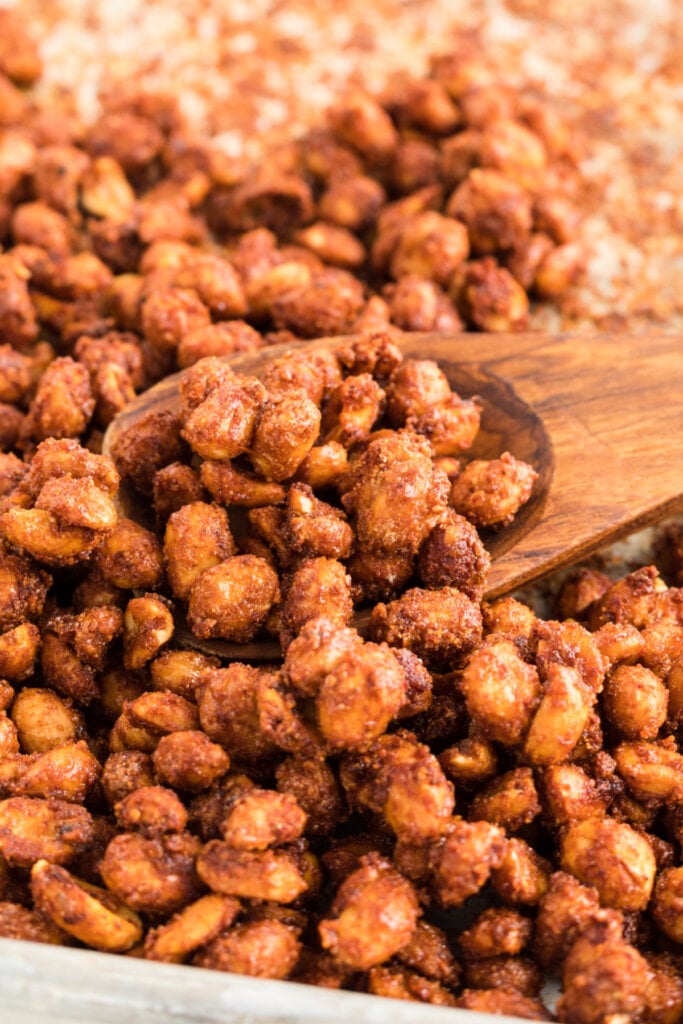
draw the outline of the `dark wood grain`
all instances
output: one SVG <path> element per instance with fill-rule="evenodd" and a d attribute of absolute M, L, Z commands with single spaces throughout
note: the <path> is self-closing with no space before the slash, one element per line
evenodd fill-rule
<path fill-rule="evenodd" d="M 405 334 L 399 342 L 405 357 L 437 359 L 461 396 L 480 395 L 484 402 L 483 425 L 472 454 L 487 458 L 506 450 L 534 465 L 540 475 L 530 501 L 514 522 L 486 541 L 492 557 L 488 597 L 500 596 L 582 558 L 602 546 L 683 507 L 683 339 L 677 336 L 646 334 L 640 336 L 515 334 L 442 336 L 427 334 Z M 151 407 L 173 407 L 177 402 L 177 374 L 138 398 L 109 428 L 105 444 L 108 451 L 118 433 Z M 285 349 L 277 347 L 229 360 L 236 370 L 253 373 Z M 318 348 L 335 348 L 343 339 L 336 338 L 307 343 Z"/>

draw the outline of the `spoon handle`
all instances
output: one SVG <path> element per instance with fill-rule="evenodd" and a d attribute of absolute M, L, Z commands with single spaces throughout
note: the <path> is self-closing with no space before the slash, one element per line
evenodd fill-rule
<path fill-rule="evenodd" d="M 683 507 L 683 337 L 650 333 L 639 336 L 529 335 L 507 336 L 465 336 L 441 340 L 430 337 L 423 339 L 431 357 L 442 356 L 465 365 L 476 362 L 480 368 L 505 379 L 541 420 L 552 447 L 552 481 L 543 507 L 535 510 L 535 521 L 516 533 L 513 546 L 501 551 L 492 550 L 493 563 L 489 578 L 489 597 L 500 595 L 580 559 L 600 547 Z"/>

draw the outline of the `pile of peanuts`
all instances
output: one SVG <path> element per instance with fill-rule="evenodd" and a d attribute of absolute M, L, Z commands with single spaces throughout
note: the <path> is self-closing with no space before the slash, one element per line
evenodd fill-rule
<path fill-rule="evenodd" d="M 86 128 L 66 109 L 44 108 L 25 91 L 41 72 L 36 48 L 14 15 L 0 11 L 0 404 L 0 935 L 541 1020 L 554 1019 L 540 995 L 546 977 L 559 976 L 562 992 L 554 1015 L 568 1024 L 677 1024 L 683 1017 L 683 814 L 683 762 L 676 736 L 683 714 L 683 529 L 662 536 L 662 573 L 648 565 L 615 582 L 594 568 L 575 571 L 558 594 L 557 621 L 543 621 L 515 598 L 485 601 L 488 556 L 477 531 L 503 528 L 532 493 L 535 471 L 506 452 L 489 462 L 466 457 L 479 429 L 480 404 L 456 395 L 436 363 L 401 359 L 396 330 L 511 330 L 525 325 L 529 298 L 556 298 L 580 273 L 572 138 L 553 112 L 481 77 L 474 54 L 435 60 L 430 77 L 397 85 L 381 103 L 355 92 L 330 114 L 329 127 L 275 154 L 254 173 L 238 166 L 209 141 L 194 140 L 172 97 L 111 93 L 98 122 Z M 137 392 L 183 367 L 177 411 L 149 412 L 102 454 L 103 431 Z M 335 351 L 300 348 L 267 364 L 261 379 L 239 375 L 218 357 L 274 343 L 356 332 Z M 223 662 L 193 642 L 250 641 L 276 635 L 283 653 L 275 663 Z M 152 510 L 147 525 L 121 515 L 122 477 Z M 362 635 L 353 609 L 370 609 Z M 181 611 L 194 638 L 176 626 Z"/>

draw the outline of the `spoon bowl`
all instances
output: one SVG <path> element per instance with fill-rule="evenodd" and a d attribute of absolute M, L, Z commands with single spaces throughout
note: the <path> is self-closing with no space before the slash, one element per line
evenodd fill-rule
<path fill-rule="evenodd" d="M 683 508 L 683 389 L 679 386 L 683 364 L 683 341 L 676 335 L 613 336 L 522 334 L 506 335 L 466 334 L 453 336 L 413 333 L 396 338 L 405 358 L 436 359 L 460 397 L 480 396 L 483 406 L 480 432 L 468 457 L 491 459 L 506 451 L 532 465 L 539 475 L 531 498 L 510 525 L 484 538 L 492 560 L 486 598 L 499 597 L 589 555 L 600 547 Z M 169 377 L 136 398 L 109 426 L 102 449 L 111 454 L 118 437 L 148 411 L 179 408 L 178 382 L 183 373 Z M 271 360 L 298 346 L 286 345 L 225 358 L 236 372 L 258 375 Z M 239 647 L 219 641 L 197 644 L 223 656 L 240 657 L 266 653 L 262 644 Z M 353 339 L 334 337 L 303 344 L 308 349 L 334 349 Z M 138 498 L 124 509 L 129 516 L 143 523 L 148 513 Z"/>

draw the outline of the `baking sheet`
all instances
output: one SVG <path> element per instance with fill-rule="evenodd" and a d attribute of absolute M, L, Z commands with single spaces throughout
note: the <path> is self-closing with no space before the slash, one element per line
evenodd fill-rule
<path fill-rule="evenodd" d="M 82 950 L 51 947 L 34 943 L 0 940 L 0 1018 L 4 1024 L 147 1024 L 385 1024 L 390 1020 L 394 1024 L 472 1024 L 472 1012 L 326 989 L 287 982 L 250 978 L 203 969 L 157 963 Z M 478 1013 L 478 1024 L 503 1024 L 514 1019 Z"/>

